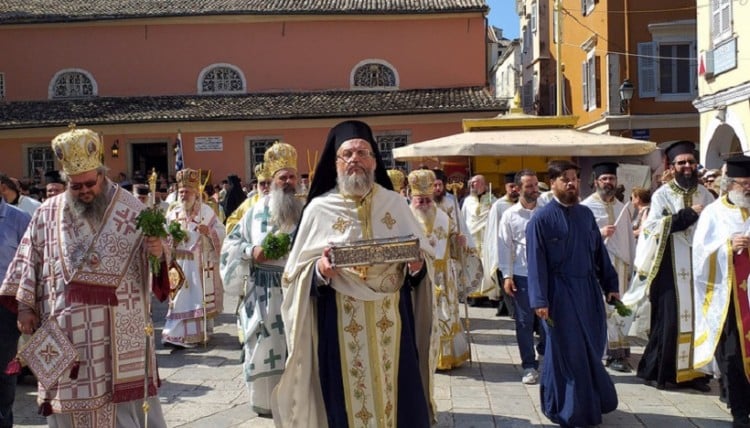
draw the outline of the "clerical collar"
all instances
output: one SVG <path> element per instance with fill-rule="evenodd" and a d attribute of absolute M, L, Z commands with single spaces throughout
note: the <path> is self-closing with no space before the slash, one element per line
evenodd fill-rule
<path fill-rule="evenodd" d="M 598 192 L 594 192 L 594 197 L 599 199 L 600 201 L 606 205 L 610 205 L 615 203 L 616 197 L 615 199 L 614 195 L 610 201 L 605 201 Z"/>
<path fill-rule="evenodd" d="M 341 193 L 342 197 L 356 202 L 359 202 L 367 198 L 372 195 L 373 191 L 373 190 L 375 186 L 374 185 L 370 187 L 370 188 L 366 193 L 360 196 L 361 195 L 353 195 Z"/>
<path fill-rule="evenodd" d="M 683 194 L 692 193 L 696 191 L 697 187 L 697 185 L 686 189 L 679 185 L 676 179 L 673 179 L 673 180 L 669 182 L 670 187 L 675 191 Z"/>

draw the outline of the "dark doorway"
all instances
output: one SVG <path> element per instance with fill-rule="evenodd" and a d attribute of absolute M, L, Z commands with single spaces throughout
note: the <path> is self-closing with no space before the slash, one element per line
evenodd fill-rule
<path fill-rule="evenodd" d="M 132 149 L 132 177 L 140 176 L 145 177 L 155 168 L 159 175 L 169 176 L 168 163 L 168 151 L 166 142 L 160 143 L 134 143 L 131 145 Z"/>

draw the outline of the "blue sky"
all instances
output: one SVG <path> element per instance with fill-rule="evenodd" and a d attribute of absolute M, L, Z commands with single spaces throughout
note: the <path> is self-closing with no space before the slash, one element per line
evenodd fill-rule
<path fill-rule="evenodd" d="M 515 0 L 487 0 L 490 10 L 488 18 L 489 25 L 502 28 L 504 37 L 511 39 L 519 37 L 519 18 L 515 10 Z"/>

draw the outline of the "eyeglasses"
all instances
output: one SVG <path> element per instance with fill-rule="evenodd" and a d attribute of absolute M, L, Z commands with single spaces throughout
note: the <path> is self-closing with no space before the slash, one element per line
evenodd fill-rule
<path fill-rule="evenodd" d="M 742 180 L 742 181 L 734 179 L 732 182 L 739 185 L 745 189 L 750 189 L 750 180 Z"/>
<path fill-rule="evenodd" d="M 96 178 L 95 179 L 80 183 L 70 182 L 69 187 L 72 190 L 77 191 L 81 190 L 85 187 L 87 189 L 94 188 L 92 187 L 96 186 L 99 180 L 100 174 L 97 174 Z"/>
<path fill-rule="evenodd" d="M 360 159 L 366 159 L 371 158 L 373 154 L 370 150 L 364 149 L 360 149 L 356 150 L 344 150 L 336 156 L 344 162 L 350 162 L 356 154 Z"/>
<path fill-rule="evenodd" d="M 679 166 L 692 165 L 690 166 L 697 164 L 697 161 L 695 160 L 689 159 L 691 160 L 686 160 L 676 161 L 672 163 L 675 165 Z"/>

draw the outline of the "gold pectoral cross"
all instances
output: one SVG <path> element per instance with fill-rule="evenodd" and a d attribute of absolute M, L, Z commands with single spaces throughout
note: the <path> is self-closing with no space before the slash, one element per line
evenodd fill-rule
<path fill-rule="evenodd" d="M 369 267 L 367 266 L 357 266 L 353 268 L 358 274 L 359 278 L 365 281 L 367 280 L 367 275 Z"/>

